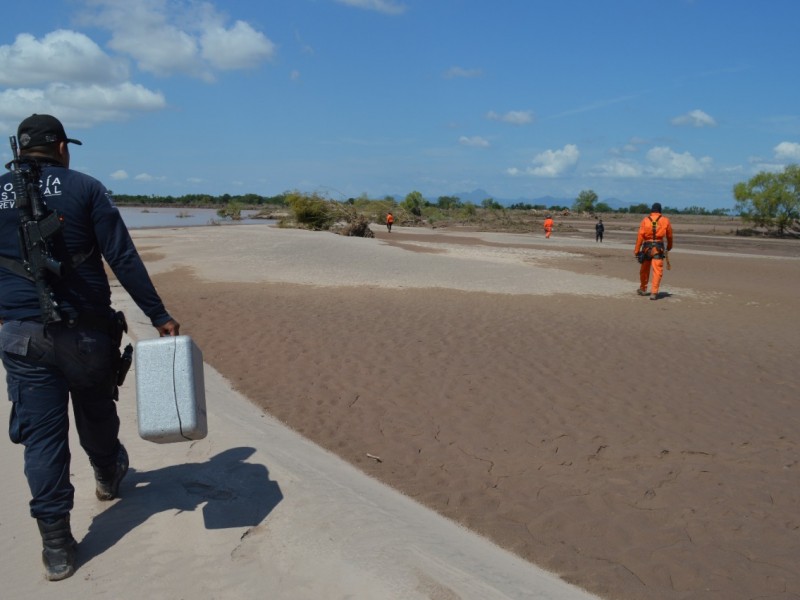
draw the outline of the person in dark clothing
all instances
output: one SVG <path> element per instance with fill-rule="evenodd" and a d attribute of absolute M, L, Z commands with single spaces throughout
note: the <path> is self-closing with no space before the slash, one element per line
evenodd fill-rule
<path fill-rule="evenodd" d="M 43 313 L 34 276 L 26 276 L 19 238 L 20 218 L 14 172 L 0 175 L 0 351 L 7 378 L 8 396 L 12 404 L 8 431 L 12 442 L 24 445 L 24 470 L 31 493 L 30 514 L 36 519 L 42 539 L 45 576 L 50 581 L 68 578 L 74 573 L 77 545 L 70 528 L 70 513 L 73 507 L 74 488 L 70 482 L 69 401 L 71 397 L 75 428 L 95 474 L 97 499 L 110 500 L 118 496 L 120 484 L 128 469 L 128 455 L 118 436 L 120 424 L 115 404 L 122 334 L 126 329 L 123 315 L 112 309 L 110 287 L 103 260 L 161 336 L 179 336 L 180 325 L 166 310 L 150 278 L 125 225 L 106 188 L 94 178 L 70 169 L 69 145 L 82 142 L 68 138 L 60 121 L 51 115 L 35 114 L 21 122 L 18 129 L 20 156 L 13 169 L 40 171 L 39 194 L 48 211 L 56 211 L 63 226 L 50 241 L 53 257 L 71 266 L 64 275 L 51 277 L 49 283 L 58 316 Z"/>
<path fill-rule="evenodd" d="M 604 225 L 601 218 L 599 220 L 595 227 L 596 233 L 596 242 L 601 242 L 602 244 L 603 239 L 604 229 Z"/>

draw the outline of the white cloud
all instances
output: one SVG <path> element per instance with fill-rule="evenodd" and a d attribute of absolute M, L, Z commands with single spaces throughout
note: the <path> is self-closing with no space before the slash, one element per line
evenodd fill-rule
<path fill-rule="evenodd" d="M 0 93 L 0 119 L 16 122 L 34 112 L 56 114 L 69 131 L 75 127 L 86 127 L 98 122 L 127 119 L 133 112 L 160 110 L 166 106 L 166 100 L 162 94 L 130 81 L 130 71 L 127 58 L 109 54 L 83 33 L 60 28 L 39 38 L 26 33 L 18 35 L 13 44 L 0 46 L 0 86 L 6 86 Z M 149 9 L 163 7 L 165 3 L 158 0 L 149 0 L 135 4 L 144 14 Z M 85 0 L 88 7 L 124 6 L 116 0 Z"/>
<path fill-rule="evenodd" d="M 0 85 L 20 87 L 42 84 L 51 82 L 100 83 L 116 82 L 124 80 L 128 77 L 128 68 L 124 61 L 109 56 L 94 42 L 83 34 L 67 30 L 57 30 L 46 35 L 39 40 L 27 33 L 19 34 L 12 45 L 0 45 Z"/>
<path fill-rule="evenodd" d="M 646 139 L 634 136 L 620 149 L 617 151 L 620 153 L 626 153 L 630 154 L 639 152 L 640 148 L 645 145 L 648 145 L 650 142 Z"/>
<path fill-rule="evenodd" d="M 8 89 L 0 92 L 0 116 L 18 121 L 32 113 L 56 114 L 69 133 L 71 127 L 84 127 L 101 122 L 126 119 L 133 112 L 161 110 L 167 105 L 162 94 L 150 90 L 138 84 L 126 83 L 114 85 L 75 85 L 56 83 L 41 89 L 30 88 Z"/>
<path fill-rule="evenodd" d="M 110 177 L 115 180 L 124 180 L 129 178 L 128 173 L 124 170 L 120 169 L 110 174 Z"/>
<path fill-rule="evenodd" d="M 144 181 L 148 182 L 153 180 L 154 178 L 153 176 L 147 173 L 142 173 L 135 176 L 134 179 L 138 181 Z"/>
<path fill-rule="evenodd" d="M 161 76 L 166 76 L 181 73 L 213 82 L 215 70 L 230 70 L 254 67 L 275 55 L 275 46 L 265 35 L 243 21 L 238 21 L 230 28 L 225 28 L 225 18 L 210 4 L 186 4 L 172 0 L 141 0 L 137 2 L 126 0 L 86 0 L 93 10 L 82 17 L 89 24 L 102 27 L 111 31 L 110 48 L 133 57 L 140 69 Z"/>
<path fill-rule="evenodd" d="M 397 15 L 402 14 L 408 9 L 405 5 L 397 3 L 392 0 L 336 0 L 340 3 L 352 7 L 365 9 L 392 15 Z"/>
<path fill-rule="evenodd" d="M 214 66 L 222 70 L 228 70 L 250 68 L 256 67 L 259 63 L 274 56 L 275 52 L 275 45 L 262 33 L 255 30 L 248 24 L 238 20 L 232 28 L 226 29 L 220 26 L 209 27 L 201 36 L 202 56 Z"/>
<path fill-rule="evenodd" d="M 48 94 L 60 104 L 83 108 L 89 111 L 106 111 L 116 113 L 131 109 L 142 110 L 157 110 L 165 107 L 165 101 L 163 95 L 149 90 L 141 85 L 127 82 L 114 86 L 93 85 L 87 86 L 53 85 L 48 88 Z"/>
<path fill-rule="evenodd" d="M 478 77 L 482 75 L 482 71 L 479 69 L 468 69 L 457 66 L 453 66 L 446 71 L 443 76 L 447 79 L 460 78 L 473 78 Z"/>
<path fill-rule="evenodd" d="M 601 164 L 594 168 L 599 176 L 625 178 L 633 178 L 640 177 L 643 172 L 642 166 L 633 161 L 617 159 Z"/>
<path fill-rule="evenodd" d="M 491 120 L 495 120 L 517 125 L 524 125 L 533 122 L 533 115 L 531 111 L 510 111 L 502 115 L 490 110 L 487 114 L 487 118 Z"/>
<path fill-rule="evenodd" d="M 487 147 L 491 145 L 485 138 L 478 136 L 469 137 L 465 136 L 461 136 L 459 139 L 459 144 L 466 146 L 475 147 Z"/>
<path fill-rule="evenodd" d="M 534 166 L 530 166 L 525 169 L 524 173 L 536 176 L 555 177 L 564 173 L 576 165 L 579 157 L 580 153 L 576 145 L 572 144 L 566 144 L 563 149 L 557 150 L 548 150 L 537 155 L 532 161 Z M 511 168 L 506 170 L 507 174 L 516 175 L 520 174 L 519 169 Z"/>
<path fill-rule="evenodd" d="M 750 173 L 768 172 L 772 172 L 777 173 L 782 172 L 785 168 L 786 164 L 782 164 L 767 162 L 760 162 L 750 161 L 751 166 Z"/>
<path fill-rule="evenodd" d="M 643 164 L 631 159 L 617 158 L 593 167 L 592 172 L 596 175 L 602 177 L 632 178 L 651 177 L 675 179 L 698 176 L 708 173 L 713 167 L 713 160 L 709 157 L 696 158 L 688 152 L 678 153 L 667 147 L 652 147 L 645 155 L 647 162 Z"/>
<path fill-rule="evenodd" d="M 712 165 L 712 159 L 708 157 L 697 159 L 687 152 L 680 154 L 667 147 L 654 147 L 647 152 L 646 157 L 650 164 L 647 170 L 648 174 L 658 177 L 671 178 L 681 178 L 700 175 L 708 171 Z"/>
<path fill-rule="evenodd" d="M 692 126 L 697 128 L 706 127 L 715 127 L 717 124 L 714 118 L 703 111 L 698 109 L 695 109 L 684 115 L 681 115 L 672 119 L 671 124 L 678 126 Z"/>
<path fill-rule="evenodd" d="M 796 161 L 800 161 L 800 143 L 788 142 L 781 142 L 774 148 L 775 158 L 779 160 Z"/>
<path fill-rule="evenodd" d="M 209 80 L 214 79 L 198 60 L 199 48 L 196 40 L 186 33 L 169 26 L 165 26 L 157 30 L 137 30 L 132 27 L 126 31 L 115 30 L 109 45 L 117 51 L 133 56 L 141 70 L 161 76 L 167 76 L 181 72 Z"/>

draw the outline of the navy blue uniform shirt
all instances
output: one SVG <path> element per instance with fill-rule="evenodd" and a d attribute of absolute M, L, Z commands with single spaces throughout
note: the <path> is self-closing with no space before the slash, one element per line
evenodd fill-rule
<path fill-rule="evenodd" d="M 64 277 L 50 282 L 61 311 L 73 313 L 90 312 L 106 316 L 111 310 L 111 295 L 109 283 L 103 264 L 104 258 L 120 283 L 155 327 L 162 325 L 171 319 L 154 287 L 118 210 L 114 205 L 106 188 L 97 180 L 85 174 L 45 161 L 41 170 L 40 193 L 48 209 L 57 211 L 63 222 L 63 238 L 67 253 L 71 255 L 89 254 L 88 258 Z M 0 266 L 0 320 L 23 320 L 42 316 L 34 282 Z M 15 196 L 11 173 L 7 172 L 0 177 L 0 256 L 17 259 L 21 257 L 18 231 L 19 227 L 19 213 L 15 206 Z M 54 251 L 55 258 L 66 262 L 69 258 Z"/>

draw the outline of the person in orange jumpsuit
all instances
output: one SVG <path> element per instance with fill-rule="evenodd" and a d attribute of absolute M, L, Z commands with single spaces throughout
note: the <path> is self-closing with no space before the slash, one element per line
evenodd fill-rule
<path fill-rule="evenodd" d="M 548 214 L 544 222 L 545 238 L 549 238 L 551 235 L 554 223 L 553 218 Z"/>
<path fill-rule="evenodd" d="M 663 265 L 668 253 L 673 247 L 673 230 L 669 219 L 662 214 L 662 206 L 657 202 L 652 205 L 650 215 L 644 218 L 639 226 L 634 254 L 640 262 L 640 286 L 636 292 L 641 296 L 648 296 L 647 288 L 650 277 L 651 266 L 653 274 L 650 300 L 658 299 L 660 283 L 663 276 Z"/>
<path fill-rule="evenodd" d="M 391 232 L 392 226 L 394 221 L 394 217 L 390 211 L 388 214 L 387 212 L 386 223 L 388 232 Z"/>

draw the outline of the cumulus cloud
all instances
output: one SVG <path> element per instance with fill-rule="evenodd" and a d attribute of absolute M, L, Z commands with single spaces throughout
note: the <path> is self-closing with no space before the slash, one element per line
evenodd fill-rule
<path fill-rule="evenodd" d="M 28 33 L 19 34 L 12 44 L 0 45 L 0 87 L 0 122 L 15 123 L 32 112 L 56 114 L 68 128 L 89 126 L 98 122 L 127 119 L 136 112 L 162 110 L 168 105 L 163 94 L 132 81 L 133 61 L 142 70 L 162 76 L 181 74 L 212 82 L 219 71 L 253 68 L 276 55 L 275 45 L 262 33 L 245 21 L 237 20 L 232 23 L 208 2 L 185 2 L 181 0 L 80 0 L 85 10 L 75 18 L 76 25 L 102 28 L 111 32 L 108 47 L 102 48 L 84 33 L 65 29 L 56 30 L 38 38 Z"/>
<path fill-rule="evenodd" d="M 93 11 L 82 16 L 85 22 L 111 31 L 110 47 L 116 51 L 131 56 L 141 70 L 161 76 L 184 74 L 213 82 L 216 71 L 252 68 L 264 61 L 273 58 L 276 52 L 275 45 L 263 34 L 244 21 L 236 21 L 232 27 L 226 27 L 224 16 L 216 11 L 211 4 L 189 5 L 173 0 L 141 0 L 137 2 L 126 0 L 86 0 Z"/>
<path fill-rule="evenodd" d="M 444 76 L 446 79 L 463 78 L 473 78 L 478 77 L 482 75 L 482 71 L 479 69 L 469 69 L 457 66 L 454 66 L 445 71 Z"/>
<path fill-rule="evenodd" d="M 616 159 L 596 166 L 593 170 L 599 176 L 608 177 L 631 178 L 639 177 L 643 174 L 643 170 L 642 166 L 631 160 Z"/>
<path fill-rule="evenodd" d="M 708 127 L 715 127 L 717 124 L 714 118 L 703 111 L 698 109 L 695 109 L 686 114 L 675 117 L 671 121 L 672 124 L 678 126 L 692 126 L 697 128 Z"/>
<path fill-rule="evenodd" d="M 405 5 L 395 2 L 392 0 L 336 0 L 341 4 L 353 7 L 384 13 L 384 14 L 395 15 L 403 14 L 408 9 Z"/>
<path fill-rule="evenodd" d="M 56 81 L 67 81 L 75 83 L 103 83 L 124 81 L 128 76 L 128 67 L 123 60 L 110 57 L 93 41 L 84 34 L 67 30 L 56 30 L 39 39 L 27 33 L 19 34 L 12 45 L 0 45 L 0 85 L 19 87 L 38 85 Z"/>
<path fill-rule="evenodd" d="M 517 175 L 526 174 L 535 176 L 552 177 L 559 176 L 575 166 L 579 160 L 580 153 L 576 145 L 572 144 L 566 144 L 563 149 L 557 150 L 548 150 L 537 155 L 532 161 L 532 166 L 528 166 L 524 171 L 517 168 L 509 168 L 506 172 L 511 175 Z"/>
<path fill-rule="evenodd" d="M 129 178 L 128 173 L 124 170 L 120 169 L 110 174 L 111 179 L 118 180 L 124 180 Z"/>
<path fill-rule="evenodd" d="M 788 142 L 781 142 L 774 148 L 775 158 L 779 160 L 794 161 L 800 161 L 800 143 Z"/>
<path fill-rule="evenodd" d="M 95 111 L 115 113 L 133 109 L 140 110 L 153 110 L 165 108 L 165 101 L 163 95 L 152 91 L 138 84 L 127 82 L 114 86 L 95 85 L 87 86 L 78 86 L 63 84 L 55 84 L 47 88 L 48 94 L 60 104 L 77 107 L 81 107 L 89 111 Z"/>
<path fill-rule="evenodd" d="M 495 120 L 517 125 L 524 125 L 533 122 L 533 115 L 531 111 L 510 111 L 504 114 L 499 114 L 493 111 L 489 111 L 487 114 L 487 118 L 491 120 Z"/>
<path fill-rule="evenodd" d="M 206 29 L 201 36 L 202 57 L 218 69 L 225 70 L 252 68 L 264 60 L 275 55 L 275 45 L 263 34 L 257 31 L 244 21 L 237 21 L 232 28 L 227 29 L 218 25 Z"/>
<path fill-rule="evenodd" d="M 54 83 L 43 88 L 30 88 L 8 89 L 0 92 L 0 118 L 17 121 L 33 112 L 57 115 L 69 131 L 69 127 L 85 127 L 101 122 L 126 119 L 132 112 L 153 111 L 162 109 L 167 105 L 164 96 L 137 84 L 125 82 L 112 85 L 78 85 L 63 83 Z"/>
<path fill-rule="evenodd" d="M 713 160 L 709 157 L 696 158 L 690 152 L 678 153 L 668 147 L 660 146 L 651 148 L 645 155 L 646 162 L 642 163 L 630 158 L 617 158 L 594 166 L 591 170 L 593 174 L 602 177 L 630 178 L 653 177 L 671 179 L 678 179 L 703 175 L 709 172 L 713 167 Z"/>
<path fill-rule="evenodd" d="M 469 137 L 465 136 L 461 136 L 459 139 L 459 144 L 466 146 L 475 147 L 487 147 L 491 144 L 485 138 L 478 136 Z"/>
<path fill-rule="evenodd" d="M 680 178 L 700 175 L 708 171 L 712 165 L 712 159 L 708 157 L 697 159 L 688 152 L 678 153 L 667 147 L 654 147 L 647 152 L 646 157 L 650 164 L 647 170 L 649 174 L 659 177 L 670 178 Z"/>
<path fill-rule="evenodd" d="M 750 165 L 750 172 L 755 173 L 762 172 L 762 171 L 779 173 L 785 169 L 786 165 L 781 163 L 770 162 L 766 160 L 756 157 L 752 157 L 747 161 Z"/>

